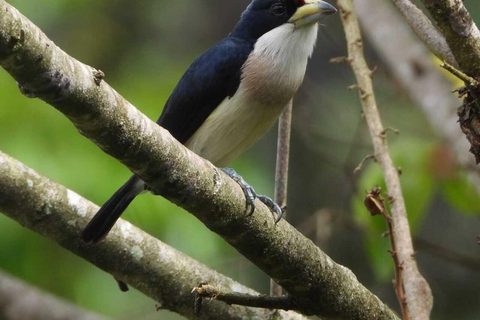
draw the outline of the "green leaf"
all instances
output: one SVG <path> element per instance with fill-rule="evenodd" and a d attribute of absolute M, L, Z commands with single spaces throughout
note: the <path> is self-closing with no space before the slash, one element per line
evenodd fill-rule
<path fill-rule="evenodd" d="M 391 145 L 391 155 L 396 166 L 402 168 L 402 173 L 400 177 L 410 225 L 413 235 L 417 232 L 433 197 L 435 184 L 428 168 L 428 162 L 432 145 L 423 141 L 402 139 Z M 378 185 L 384 192 L 388 192 L 378 163 L 370 163 L 362 172 L 358 184 L 358 192 L 353 201 L 354 219 L 366 229 L 366 248 L 376 275 L 380 281 L 390 281 L 393 276 L 393 260 L 388 252 L 390 248 L 389 238 L 381 238 L 388 229 L 385 220 L 379 216 L 371 217 L 363 203 L 367 191 Z M 387 202 L 387 209 L 391 212 Z"/>
<path fill-rule="evenodd" d="M 480 197 L 476 188 L 468 178 L 464 172 L 457 174 L 454 178 L 443 181 L 440 185 L 441 191 L 446 201 L 457 211 L 464 214 L 475 216 L 480 216 Z"/>

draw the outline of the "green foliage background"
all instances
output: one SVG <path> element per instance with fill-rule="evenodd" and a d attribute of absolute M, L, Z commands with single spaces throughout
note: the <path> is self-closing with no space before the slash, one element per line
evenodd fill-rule
<path fill-rule="evenodd" d="M 362 205 L 365 192 L 378 184 L 385 190 L 380 172 L 375 164 L 367 165 L 358 178 L 350 174 L 363 157 L 371 152 L 367 131 L 361 118 L 356 93 L 344 89 L 354 81 L 348 68 L 328 65 L 329 58 L 345 54 L 342 31 L 337 17 L 324 22 L 329 27 L 321 29 L 319 43 L 295 106 L 289 202 L 291 222 L 300 226 L 321 207 L 341 212 L 330 227 L 334 234 L 322 247 L 336 260 L 352 269 L 363 283 L 394 307 L 396 303 L 389 283 L 392 277 L 392 268 L 386 239 L 380 237 L 386 228 L 381 218 L 371 218 Z M 156 119 L 179 78 L 194 58 L 228 33 L 248 1 L 186 0 L 171 1 L 149 0 L 138 2 L 123 0 L 46 0 L 28 1 L 10 0 L 12 4 L 37 25 L 60 47 L 79 60 L 105 72 L 108 83 L 152 119 Z M 386 126 L 393 126 L 401 131 L 400 137 L 389 136 L 395 163 L 403 168 L 402 182 L 414 233 L 468 254 L 475 254 L 473 227 L 480 231 L 479 213 L 480 199 L 463 172 L 455 168 L 443 175 L 436 152 L 442 149 L 442 143 L 432 131 L 422 113 L 399 89 L 374 55 L 370 53 L 371 64 L 380 64 L 379 72 L 375 80 L 381 110 Z M 78 133 L 70 122 L 53 108 L 38 100 L 24 98 L 6 71 L 0 70 L 0 149 L 46 176 L 68 187 L 98 204 L 102 204 L 129 176 L 129 171 Z M 94 267 L 5 217 L 0 214 L 0 268 L 16 276 L 85 308 L 119 319 L 182 319 L 177 315 L 163 311 L 156 313 L 153 302 L 132 290 L 126 294 L 120 292 L 112 278 Z M 172 246 L 243 283 L 263 292 L 268 291 L 268 278 L 190 215 L 162 198 L 146 195 L 135 200 L 125 214 L 125 218 Z M 420 267 L 431 282 L 437 301 L 435 319 L 478 319 L 480 315 L 480 288 L 468 281 L 479 277 L 478 270 L 471 272 L 425 253 L 419 252 Z M 232 166 L 261 193 L 272 195 L 275 145 L 275 129 L 271 132 Z M 466 5 L 480 22 L 480 5 L 474 0 L 467 0 Z M 442 282 L 442 276 L 457 274 L 456 283 Z M 356 226 L 353 231 L 337 221 L 350 220 Z M 453 303 L 450 293 L 460 295 L 465 303 Z M 452 224 L 447 231 L 437 216 Z"/>

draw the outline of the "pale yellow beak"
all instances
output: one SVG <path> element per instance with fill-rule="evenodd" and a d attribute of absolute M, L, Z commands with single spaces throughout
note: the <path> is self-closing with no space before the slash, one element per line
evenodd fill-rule
<path fill-rule="evenodd" d="M 294 15 L 290 18 L 288 22 L 295 24 L 295 28 L 299 28 L 319 22 L 323 18 L 329 15 L 333 14 L 337 12 L 336 8 L 330 4 L 324 1 L 318 0 L 305 0 L 305 5 L 298 8 Z"/>

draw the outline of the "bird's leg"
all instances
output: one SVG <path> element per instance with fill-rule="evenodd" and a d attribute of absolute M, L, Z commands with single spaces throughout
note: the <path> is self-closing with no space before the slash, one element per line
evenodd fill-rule
<path fill-rule="evenodd" d="M 241 175 L 238 174 L 234 169 L 230 168 L 222 168 L 221 170 L 239 184 L 244 192 L 246 199 L 246 205 L 247 209 L 250 208 L 247 215 L 252 215 L 255 210 L 255 199 L 257 198 L 267 206 L 272 212 L 275 216 L 275 223 L 281 220 L 283 212 L 281 208 L 270 198 L 266 196 L 262 195 L 257 195 L 253 187 L 246 182 Z"/>

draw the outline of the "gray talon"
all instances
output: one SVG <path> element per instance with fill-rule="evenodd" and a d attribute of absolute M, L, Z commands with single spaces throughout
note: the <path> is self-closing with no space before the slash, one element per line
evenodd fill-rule
<path fill-rule="evenodd" d="M 237 174 L 235 170 L 231 168 L 222 168 L 221 170 L 225 173 L 240 185 L 245 195 L 246 199 L 246 209 L 251 208 L 248 212 L 248 216 L 252 215 L 254 213 L 255 209 L 255 200 L 257 197 L 256 193 L 253 187 L 248 184 L 243 178 L 243 177 L 238 174 Z"/>
<path fill-rule="evenodd" d="M 234 169 L 230 168 L 222 168 L 221 170 L 235 181 L 240 185 L 245 195 L 246 199 L 246 208 L 251 208 L 248 212 L 248 216 L 250 216 L 254 213 L 255 209 L 255 199 L 257 198 L 265 204 L 271 210 L 275 217 L 275 223 L 277 223 L 281 220 L 283 213 L 282 209 L 270 198 L 266 196 L 261 195 L 257 195 L 253 187 L 246 182 L 243 177 L 236 173 Z"/>
<path fill-rule="evenodd" d="M 269 207 L 272 212 L 273 215 L 274 213 L 275 219 L 275 223 L 277 223 L 281 220 L 283 215 L 283 211 L 278 204 L 268 197 L 263 195 L 259 195 L 257 198 L 261 201 L 268 207 Z"/>

